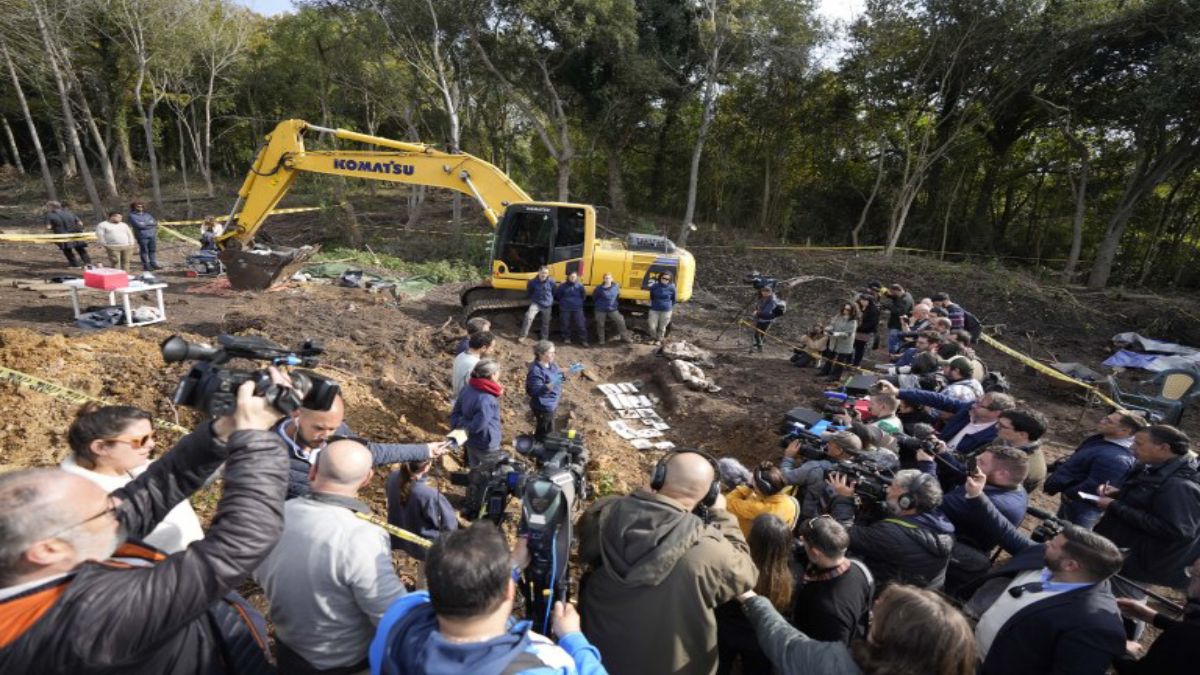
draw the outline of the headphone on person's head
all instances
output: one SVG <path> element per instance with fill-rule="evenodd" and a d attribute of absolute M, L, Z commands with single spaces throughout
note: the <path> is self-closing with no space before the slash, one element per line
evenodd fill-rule
<path fill-rule="evenodd" d="M 908 510 L 915 507 L 918 502 L 918 494 L 922 487 L 930 481 L 937 479 L 933 476 L 922 472 L 912 483 L 909 490 L 900 496 L 897 500 L 897 506 L 902 510 Z"/>
<path fill-rule="evenodd" d="M 700 502 L 700 506 L 707 508 L 714 505 L 720 493 L 719 467 L 715 458 L 707 452 L 698 449 L 686 448 L 677 448 L 666 453 L 656 464 L 653 471 L 650 484 L 652 490 L 657 491 L 661 489 L 665 483 L 667 476 L 667 467 L 670 459 L 679 454 L 688 453 L 696 454 L 702 457 L 712 466 L 714 473 L 714 479 L 707 492 Z"/>

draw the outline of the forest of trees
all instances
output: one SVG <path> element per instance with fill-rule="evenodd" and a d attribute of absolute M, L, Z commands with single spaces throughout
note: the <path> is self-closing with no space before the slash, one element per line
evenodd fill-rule
<path fill-rule="evenodd" d="M 674 222 L 672 237 L 685 244 L 691 227 L 735 226 L 778 242 L 913 248 L 994 256 L 1051 269 L 1095 289 L 1117 284 L 1159 287 L 1200 285 L 1195 263 L 1200 237 L 1200 4 L 1194 0 L 868 0 L 863 14 L 840 37 L 817 16 L 813 0 L 310 0 L 294 13 L 267 18 L 220 0 L 0 0 L 5 20 L 0 32 L 0 161 L 44 186 L 48 199 L 80 194 L 86 213 L 139 193 L 161 210 L 164 177 L 189 179 L 192 192 L 210 195 L 244 174 L 262 138 L 279 119 L 294 118 L 473 153 L 499 165 L 536 196 L 606 205 L 614 222 L 633 227 L 643 218 Z M 410 221 L 418 219 L 423 192 L 414 188 L 408 200 Z"/>

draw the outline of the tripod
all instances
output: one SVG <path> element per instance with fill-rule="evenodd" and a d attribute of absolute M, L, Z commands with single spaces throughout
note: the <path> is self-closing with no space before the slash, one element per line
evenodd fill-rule
<path fill-rule="evenodd" d="M 749 303 L 742 307 L 717 337 L 714 341 L 719 342 L 728 331 L 729 329 L 738 324 L 747 310 L 751 308 L 759 299 L 756 291 L 756 294 Z"/>

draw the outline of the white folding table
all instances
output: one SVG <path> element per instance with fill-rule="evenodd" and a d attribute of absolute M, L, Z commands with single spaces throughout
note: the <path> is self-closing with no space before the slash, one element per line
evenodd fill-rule
<path fill-rule="evenodd" d="M 131 280 L 129 286 L 107 290 L 87 287 L 82 279 L 77 279 L 63 282 L 70 289 L 74 315 L 76 319 L 81 315 L 79 296 L 80 290 L 107 294 L 109 305 L 116 305 L 116 295 L 120 294 L 122 298 L 122 304 L 125 314 L 125 325 L 130 327 L 154 324 L 165 321 L 165 311 L 162 290 L 169 285 L 162 283 L 149 284 L 136 280 Z M 134 322 L 129 295 L 144 292 L 154 292 L 159 316 L 153 320 Z"/>

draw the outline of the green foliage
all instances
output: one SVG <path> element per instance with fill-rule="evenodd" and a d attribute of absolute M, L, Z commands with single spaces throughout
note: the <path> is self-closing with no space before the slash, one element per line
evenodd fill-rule
<path fill-rule="evenodd" d="M 460 260 L 441 260 L 417 262 L 410 261 L 390 254 L 335 247 L 321 250 L 313 259 L 315 263 L 336 261 L 347 262 L 366 267 L 398 274 L 404 277 L 424 277 L 439 284 L 475 281 L 484 277 L 484 271 Z"/>

